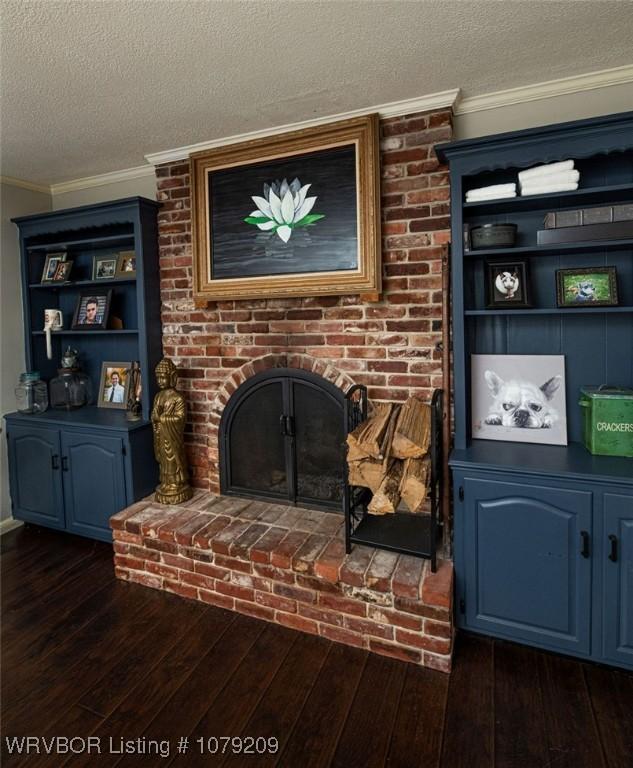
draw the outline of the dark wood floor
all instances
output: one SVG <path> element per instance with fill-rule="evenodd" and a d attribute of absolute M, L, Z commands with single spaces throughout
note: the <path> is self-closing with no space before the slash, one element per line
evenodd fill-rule
<path fill-rule="evenodd" d="M 304 767 L 337 766 L 342 768 L 499 766 L 518 768 L 633 767 L 633 675 L 482 637 L 460 635 L 454 671 L 450 677 L 156 591 L 114 580 L 109 546 L 33 527 L 23 527 L 2 537 L 2 742 L 4 766 L 165 766 L 232 765 Z M 46 736 L 100 737 L 101 754 L 8 755 L 7 736 Z M 197 739 L 223 736 L 254 737 L 277 738 L 279 747 L 275 755 L 200 755 Z M 169 740 L 170 756 L 122 753 L 121 741 L 131 740 L 137 752 L 139 736 L 146 749 L 151 740 Z M 178 738 L 189 737 L 187 754 L 177 754 Z"/>

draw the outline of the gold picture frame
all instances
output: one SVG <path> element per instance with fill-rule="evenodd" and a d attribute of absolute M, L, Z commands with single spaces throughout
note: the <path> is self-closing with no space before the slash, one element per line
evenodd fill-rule
<path fill-rule="evenodd" d="M 293 297 L 363 293 L 377 295 L 381 290 L 380 211 L 378 117 L 377 113 L 321 126 L 272 136 L 196 153 L 191 156 L 194 269 L 194 299 L 197 305 L 227 299 Z"/>

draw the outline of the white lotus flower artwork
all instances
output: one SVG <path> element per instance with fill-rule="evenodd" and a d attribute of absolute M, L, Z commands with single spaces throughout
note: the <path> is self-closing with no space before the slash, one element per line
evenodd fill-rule
<path fill-rule="evenodd" d="M 317 221 L 324 218 L 324 214 L 311 213 L 317 198 L 316 196 L 307 197 L 307 193 L 312 184 L 302 185 L 297 177 L 289 184 L 285 178 L 281 182 L 275 181 L 270 184 L 264 184 L 264 196 L 251 196 L 258 209 L 244 219 L 246 223 L 257 226 L 260 230 L 275 233 L 285 244 L 289 241 L 294 229 L 312 225 Z"/>

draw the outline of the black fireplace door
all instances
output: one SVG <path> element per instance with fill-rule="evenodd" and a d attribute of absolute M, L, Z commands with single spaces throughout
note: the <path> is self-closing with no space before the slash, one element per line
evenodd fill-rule
<path fill-rule="evenodd" d="M 345 464 L 344 439 L 344 395 L 339 389 L 318 375 L 293 369 L 275 369 L 254 376 L 238 388 L 225 408 L 220 425 L 220 458 L 221 490 L 223 494 L 263 498 L 301 505 L 313 505 L 328 508 L 341 509 L 342 505 Z"/>

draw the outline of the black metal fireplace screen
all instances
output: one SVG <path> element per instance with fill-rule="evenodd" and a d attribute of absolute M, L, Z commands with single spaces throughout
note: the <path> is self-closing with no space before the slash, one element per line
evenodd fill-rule
<path fill-rule="evenodd" d="M 366 513 L 371 493 L 365 488 L 349 486 L 347 478 L 346 449 L 345 437 L 367 417 L 367 389 L 361 385 L 352 386 L 346 394 L 325 379 L 312 373 L 293 369 L 274 369 L 256 375 L 240 386 L 230 399 L 224 411 L 220 426 L 220 478 L 222 494 L 262 499 L 341 512 L 345 515 L 345 548 L 349 553 L 353 544 L 367 545 L 430 559 L 433 571 L 436 565 L 437 542 L 441 539 L 440 505 L 442 496 L 442 432 L 443 390 L 435 390 L 432 401 L 430 514 L 411 514 L 402 512 L 378 517 Z"/>

